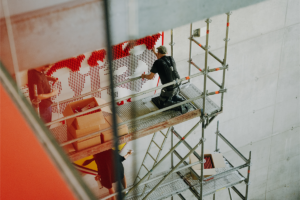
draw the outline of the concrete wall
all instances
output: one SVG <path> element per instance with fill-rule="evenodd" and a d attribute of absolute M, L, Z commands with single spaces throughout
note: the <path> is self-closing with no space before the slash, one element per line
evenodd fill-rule
<path fill-rule="evenodd" d="M 228 59 L 229 69 L 226 78 L 226 86 L 229 91 L 225 94 L 224 105 L 224 113 L 216 117 L 220 122 L 220 132 L 247 157 L 252 150 L 253 165 L 251 171 L 250 199 L 259 199 L 278 200 L 287 199 L 292 200 L 300 199 L 300 64 L 299 60 L 300 54 L 300 23 L 299 12 L 300 2 L 296 0 L 268 0 L 268 1 L 234 11 L 230 21 L 230 39 L 228 51 Z M 174 55 L 181 76 L 186 76 L 188 72 L 189 24 L 174 29 Z M 224 42 L 226 23 L 226 14 L 213 17 L 210 30 L 210 41 L 211 51 L 223 60 L 224 54 Z M 141 163 L 151 136 L 137 140 L 133 145 L 137 150 L 131 161 L 137 160 L 137 168 Z M 206 148 L 213 151 L 215 147 L 215 141 L 216 119 L 206 130 Z M 219 147 L 222 151 L 234 165 L 242 164 L 242 160 L 221 141 L 219 141 Z M 193 61 L 202 68 L 204 67 L 204 51 L 193 44 Z M 194 119 L 174 127 L 183 135 L 198 121 Z M 201 137 L 201 129 L 199 128 L 187 139 L 192 147 Z M 229 199 L 228 190 L 222 190 L 216 194 L 217 199 Z M 127 175 L 132 173 L 132 163 L 124 163 Z M 170 167 L 170 159 L 167 159 L 159 170 L 163 171 Z M 221 66 L 211 57 L 209 61 L 209 68 Z M 193 24 L 193 29 L 205 27 L 204 20 Z M 165 45 L 170 43 L 170 31 L 165 31 Z M 181 144 L 178 150 L 183 157 L 188 150 Z M 210 75 L 221 82 L 221 72 L 215 72 Z M 203 88 L 203 78 L 191 81 Z M 217 89 L 212 82 L 208 81 L 208 90 L 213 91 Z M 245 183 L 236 186 L 245 195 Z M 189 191 L 184 193 L 185 199 L 193 199 Z M 220 104 L 220 96 L 211 96 L 216 103 Z M 170 149 L 170 139 L 165 148 L 164 153 Z M 200 37 L 198 41 L 205 44 L 205 38 Z M 239 199 L 234 193 L 232 199 Z M 246 169 L 241 171 L 246 177 Z M 212 199 L 211 195 L 204 199 Z M 197 71 L 193 69 L 193 73 Z"/>
<path fill-rule="evenodd" d="M 60 0 L 48 1 L 28 0 L 24 1 L 14 0 L 10 0 L 8 5 L 11 16 L 12 30 L 15 43 L 18 64 L 20 71 L 41 66 L 46 64 L 53 63 L 83 53 L 102 48 L 106 46 L 104 6 L 104 0 Z M 213 16 L 230 10 L 239 8 L 263 1 L 264 0 L 239 1 L 241 0 L 212 0 L 208 1 L 204 0 L 191 0 L 187 1 L 177 0 L 168 0 L 163 3 L 159 0 L 148 1 L 146 0 L 110 0 L 110 7 L 111 37 L 114 45 L 133 39 L 141 38 L 173 27 L 177 27 L 192 21 L 203 19 L 208 16 Z M 5 21 L 2 17 L 6 7 L 1 6 L 2 0 L 0 6 L 0 56 L 1 60 L 11 73 L 13 73 L 13 64 L 10 58 L 10 51 Z M 200 8 L 206 8 L 201 12 L 197 11 Z"/>

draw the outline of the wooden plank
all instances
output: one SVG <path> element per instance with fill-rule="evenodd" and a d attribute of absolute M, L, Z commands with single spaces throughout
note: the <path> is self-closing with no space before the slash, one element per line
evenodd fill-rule
<path fill-rule="evenodd" d="M 124 136 L 119 137 L 119 144 L 127 143 L 128 142 L 148 135 L 158 131 L 175 125 L 183 122 L 200 116 L 201 114 L 200 110 L 199 109 L 197 110 L 191 111 L 185 114 L 175 117 L 163 122 L 154 125 L 138 131 L 133 133 L 130 133 Z M 69 156 L 71 160 L 72 161 L 76 161 L 85 157 L 99 153 L 109 149 L 113 147 L 113 141 L 108 141 L 108 142 L 98 145 L 79 151 L 70 153 Z"/>

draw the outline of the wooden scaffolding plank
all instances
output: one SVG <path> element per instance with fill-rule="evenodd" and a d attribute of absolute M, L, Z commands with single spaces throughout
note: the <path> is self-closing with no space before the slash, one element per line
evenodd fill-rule
<path fill-rule="evenodd" d="M 202 114 L 201 113 L 199 109 L 197 109 L 181 115 L 162 122 L 146 128 L 133 133 L 130 133 L 124 136 L 119 137 L 119 144 L 127 143 L 128 142 L 148 135 L 158 131 L 175 125 L 194 118 L 198 117 Z M 109 149 L 113 147 L 113 142 L 112 140 L 99 145 L 98 145 L 85 149 L 68 154 L 71 160 L 72 161 L 76 161 L 85 157 L 99 153 Z"/>

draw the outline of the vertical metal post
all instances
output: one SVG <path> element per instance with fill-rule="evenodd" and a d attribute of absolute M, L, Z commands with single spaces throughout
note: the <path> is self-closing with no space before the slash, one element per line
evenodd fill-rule
<path fill-rule="evenodd" d="M 215 200 L 215 192 L 213 195 L 213 200 Z"/>
<path fill-rule="evenodd" d="M 116 116 L 116 110 L 115 95 L 114 90 L 113 69 L 113 64 L 112 60 L 113 60 L 111 40 L 110 28 L 109 11 L 109 0 L 104 0 L 105 23 L 106 34 L 107 48 L 107 52 L 109 68 L 110 87 L 111 93 L 111 97 L 112 117 L 113 125 L 114 147 L 116 150 L 114 154 L 114 161 L 115 167 L 114 171 L 116 175 L 117 181 L 117 190 L 119 194 L 117 197 L 118 200 L 122 200 L 123 199 L 121 193 L 122 192 L 121 185 L 120 168 L 120 164 L 118 160 L 118 151 L 117 153 L 118 147 L 118 134 Z"/>
<path fill-rule="evenodd" d="M 248 170 L 246 182 L 246 189 L 245 200 L 248 200 L 249 187 L 250 183 L 250 174 L 251 160 L 251 150 L 249 153 L 248 168 Z"/>
<path fill-rule="evenodd" d="M 216 136 L 216 147 L 215 152 L 219 152 L 218 145 L 218 141 L 219 127 L 219 121 L 217 121 L 217 125 Z"/>
<path fill-rule="evenodd" d="M 229 187 L 228 189 L 230 200 L 232 200 L 231 191 Z"/>
<path fill-rule="evenodd" d="M 207 63 L 208 61 L 208 50 L 209 32 L 209 23 L 212 21 L 208 18 L 206 21 L 207 25 L 206 43 L 205 60 L 204 78 L 203 95 L 203 115 L 201 115 L 202 119 L 202 138 L 203 142 L 201 146 L 201 159 L 202 157 L 201 166 L 201 170 L 200 189 L 200 200 L 204 199 L 203 198 L 203 179 L 204 159 L 204 144 L 205 138 L 204 140 L 205 122 L 206 115 L 205 108 L 205 104 L 207 92 L 206 89 L 206 85 L 208 69 Z"/>
<path fill-rule="evenodd" d="M 224 39 L 225 43 L 224 57 L 223 62 L 223 67 L 226 67 L 227 59 L 227 50 L 229 38 L 228 39 L 229 29 L 229 21 L 231 13 L 232 12 L 225 13 L 227 14 L 226 34 L 226 38 Z M 224 68 L 223 72 L 222 85 L 222 89 L 226 88 L 225 87 L 225 71 L 226 71 Z M 221 96 L 221 112 L 223 109 L 223 101 L 224 93 L 222 93 Z"/>
<path fill-rule="evenodd" d="M 192 75 L 191 74 L 191 62 L 190 62 L 192 58 L 192 40 L 191 40 L 193 36 L 192 33 L 192 22 L 190 25 L 190 42 L 189 57 L 189 72 L 188 76 Z M 189 83 L 191 79 L 189 79 L 188 81 Z"/>
<path fill-rule="evenodd" d="M 173 58 L 173 44 L 174 46 L 173 39 L 173 29 L 171 29 L 171 44 L 170 42 L 171 48 L 171 55 Z M 171 158 L 171 169 L 175 168 L 174 167 L 174 162 L 173 158 L 174 154 L 172 151 Z M 171 133 L 171 148 L 173 148 L 173 134 Z M 172 127 L 171 130 L 172 131 L 173 128 L 174 130 L 174 127 Z M 173 200 L 173 195 L 171 199 Z"/>
<path fill-rule="evenodd" d="M 171 167 L 173 170 L 174 166 L 174 162 L 173 157 L 174 153 L 172 151 L 171 158 Z M 172 149 L 174 145 L 173 142 L 173 134 L 171 134 L 171 149 Z"/>
<path fill-rule="evenodd" d="M 172 151 L 171 158 L 171 171 L 174 167 L 173 157 L 174 153 Z M 171 132 L 171 148 L 173 148 L 173 135 Z M 171 200 L 173 200 L 173 196 L 172 195 Z"/>
<path fill-rule="evenodd" d="M 170 44 L 171 48 L 171 56 L 173 56 L 173 29 L 171 29 L 171 40 Z"/>

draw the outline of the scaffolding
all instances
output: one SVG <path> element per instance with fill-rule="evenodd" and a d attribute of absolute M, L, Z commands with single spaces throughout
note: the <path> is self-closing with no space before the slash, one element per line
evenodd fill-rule
<path fill-rule="evenodd" d="M 251 152 L 247 160 L 217 129 L 216 136 L 216 152 L 218 152 L 218 139 L 219 137 L 227 143 L 246 163 L 235 168 L 224 156 L 226 163 L 226 168 L 218 171 L 216 175 L 207 178 L 203 178 L 203 170 L 199 176 L 190 166 L 201 163 L 201 169 L 203 169 L 205 161 L 204 157 L 205 129 L 223 110 L 223 98 L 226 91 L 225 84 L 225 73 L 228 68 L 227 59 L 227 53 L 229 26 L 229 20 L 231 13 L 230 11 L 227 16 L 225 45 L 223 61 L 209 51 L 209 26 L 212 19 L 206 19 L 206 44 L 204 46 L 197 41 L 192 33 L 192 24 L 190 24 L 189 70 L 188 76 L 163 85 L 152 88 L 142 92 L 117 99 L 112 98 L 112 101 L 82 112 L 69 116 L 58 119 L 46 124 L 47 126 L 96 110 L 109 106 L 113 107 L 113 113 L 117 113 L 124 122 L 116 124 L 116 119 L 114 119 L 115 126 L 96 132 L 74 139 L 61 142 L 61 147 L 83 139 L 98 135 L 103 132 L 125 124 L 129 127 L 129 134 L 99 145 L 95 146 L 75 152 L 69 154 L 70 159 L 74 161 L 109 149 L 117 144 L 121 144 L 154 133 L 153 137 L 151 141 L 140 169 L 132 187 L 123 191 L 128 191 L 125 199 L 162 199 L 177 194 L 181 199 L 185 199 L 181 193 L 188 189 L 194 194 L 197 199 L 203 199 L 203 197 L 216 192 L 223 188 L 227 187 L 231 198 L 231 188 L 243 199 L 248 199 L 248 192 Z M 180 95 L 185 99 L 183 102 L 161 109 L 150 111 L 146 104 L 154 97 L 159 96 L 159 94 L 125 104 L 116 109 L 114 103 L 120 101 L 130 98 L 138 97 L 165 87 L 175 84 L 179 82 L 184 82 L 180 87 Z M 204 69 L 202 69 L 192 61 L 192 43 L 194 42 L 205 51 L 205 58 Z M 199 122 L 189 131 L 182 137 L 172 126 L 200 116 Z M 58 107 L 60 103 L 68 102 L 105 90 L 110 89 L 141 78 L 142 76 L 126 80 L 109 86 L 92 91 L 85 94 L 56 103 Z M 158 167 L 170 154 L 172 170 L 151 179 L 151 176 Z M 191 147 L 186 141 L 187 137 L 201 124 L 202 131 L 201 138 L 195 147 Z M 166 140 L 171 131 L 171 150 L 159 160 L 160 155 Z M 212 55 L 223 67 L 209 69 L 208 64 L 208 55 Z M 191 79 L 204 75 L 203 91 L 191 83 Z M 183 159 L 175 149 L 182 143 L 188 148 L 189 152 Z M 188 113 L 182 114 L 172 108 L 189 103 L 191 106 Z M 219 71 L 223 71 L 222 82 L 221 84 L 212 78 L 208 73 Z M 246 190 L 246 195 L 244 196 L 233 186 L 244 181 L 247 183 Z M 219 87 L 218 91 L 207 92 L 207 78 Z M 158 145 L 154 140 L 156 132 L 160 132 L 164 137 L 163 145 Z M 193 153 L 200 161 L 192 164 L 185 163 L 185 159 L 189 157 Z M 210 99 L 208 96 L 221 94 L 221 102 L 219 106 Z M 148 155 L 154 162 L 150 170 L 143 163 Z M 248 174 L 247 178 L 243 177 L 237 170 L 248 166 Z M 153 156 L 150 152 L 152 144 L 156 145 L 159 149 L 157 156 Z M 173 57 L 173 30 L 171 30 L 171 54 Z M 191 74 L 191 65 L 201 72 L 195 74 Z M 173 133 L 180 141 L 173 146 Z M 141 168 L 145 168 L 147 172 L 143 177 L 140 174 Z M 190 174 L 191 172 L 199 179 L 195 181 L 191 179 Z M 201 155 L 198 155 L 195 151 L 201 144 Z M 181 161 L 174 166 L 174 155 Z M 134 109 L 139 111 L 132 118 L 131 111 Z M 169 128 L 166 134 L 160 131 L 166 128 Z M 111 115 L 115 118 L 114 114 L 106 113 L 103 111 L 104 115 Z M 162 196 L 162 191 L 169 190 Z M 108 56 L 111 63 L 111 55 Z M 109 195 L 106 199 L 114 195 Z M 178 167 L 184 165 L 184 167 Z"/>
<path fill-rule="evenodd" d="M 193 149 L 186 141 L 182 141 L 182 137 L 173 127 L 169 129 L 178 139 L 181 142 L 191 151 L 184 158 L 174 149 L 172 154 L 177 156 L 180 161 L 174 168 L 173 166 L 173 161 L 171 170 L 158 174 L 153 178 L 149 180 L 143 179 L 139 185 L 135 184 L 128 188 L 123 190 L 124 193 L 132 191 L 132 193 L 127 193 L 126 200 L 137 200 L 141 199 L 158 200 L 177 195 L 182 199 L 185 199 L 181 193 L 188 190 L 198 199 L 203 199 L 203 197 L 213 194 L 213 199 L 215 199 L 215 193 L 222 190 L 227 189 L 231 200 L 232 199 L 231 190 L 233 190 L 240 198 L 244 200 L 248 199 L 248 190 L 250 174 L 251 158 L 251 152 L 249 152 L 249 159 L 245 158 L 219 131 L 219 121 L 218 123 L 216 133 L 216 143 L 215 152 L 220 152 L 218 148 L 218 139 L 220 138 L 246 163 L 235 167 L 230 162 L 225 156 L 223 156 L 226 166 L 225 168 L 216 168 L 217 174 L 202 179 L 191 167 L 200 163 L 202 163 L 200 158 L 198 162 L 189 164 L 184 160 L 192 153 L 198 158 L 202 157 L 195 152 L 195 150 L 198 146 L 197 144 Z M 241 183 L 246 182 L 246 194 L 245 196 L 234 186 Z M 237 170 L 243 169 L 244 168 L 248 168 L 248 174 L 246 178 Z M 197 181 L 191 178 L 191 173 L 195 175 L 198 179 Z M 101 199 L 105 200 L 117 194 L 116 193 Z M 168 152 L 161 161 L 167 156 L 168 156 L 170 152 Z M 202 140 L 198 143 L 201 144 Z M 151 169 L 153 172 L 154 168 Z M 183 163 L 183 165 L 179 164 Z"/>
<path fill-rule="evenodd" d="M 151 155 L 150 151 L 152 143 L 157 144 L 153 141 L 155 133 L 147 151 L 141 167 L 135 180 L 140 179 L 129 189 L 125 199 L 135 200 L 140 199 L 163 199 L 177 194 L 182 199 L 186 198 L 180 193 L 188 189 L 194 194 L 196 198 L 202 200 L 204 196 L 212 194 L 215 200 L 215 193 L 221 189 L 228 188 L 229 195 L 231 200 L 231 188 L 243 199 L 248 199 L 248 195 L 251 160 L 251 151 L 249 154 L 249 159 L 245 158 L 219 131 L 219 122 L 217 126 L 216 137 L 216 152 L 219 152 L 218 147 L 218 139 L 219 137 L 236 153 L 245 161 L 245 164 L 235 167 L 224 157 L 227 166 L 224 169 L 218 170 L 216 175 L 211 176 L 204 178 L 202 170 L 200 176 L 190 167 L 194 164 L 200 164 L 203 170 L 205 161 L 204 156 L 205 128 L 212 122 L 216 115 L 223 111 L 223 104 L 224 92 L 226 92 L 225 83 L 225 72 L 228 68 L 227 61 L 227 53 L 229 26 L 229 19 L 232 12 L 228 12 L 227 17 L 224 57 L 223 62 L 209 51 L 209 30 L 210 18 L 205 21 L 207 25 L 206 44 L 204 47 L 192 37 L 192 23 L 190 26 L 190 32 L 189 67 L 189 75 L 186 79 L 189 81 L 181 88 L 181 95 L 188 99 L 194 99 L 192 102 L 194 106 L 201 110 L 200 121 L 196 123 L 194 127 L 183 137 L 177 133 L 173 126 L 170 131 L 178 137 L 179 141 L 173 147 L 173 136 L 171 140 L 171 149 L 163 158 L 158 161 Z M 205 66 L 204 70 L 198 67 L 192 60 L 192 42 L 194 42 L 203 49 L 205 50 Z M 191 69 L 191 65 L 195 66 L 198 70 L 202 72 L 204 76 L 203 92 L 190 83 Z M 171 170 L 149 182 L 150 177 L 154 171 L 170 154 L 171 156 Z M 201 124 L 202 126 L 202 136 L 199 142 L 193 148 L 186 142 L 186 138 Z M 216 110 L 211 109 L 212 102 L 208 100 L 207 96 L 214 94 L 221 94 L 221 104 L 219 110 L 215 105 Z M 208 69 L 208 54 L 210 55 L 222 64 L 221 68 Z M 219 70 L 223 70 L 222 84 L 220 84 L 207 74 Z M 208 93 L 206 83 L 207 77 L 221 89 L 215 92 Z M 182 157 L 175 149 L 182 143 L 188 148 L 189 153 Z M 244 181 L 246 184 L 246 193 L 244 197 L 235 187 L 235 185 Z M 153 168 L 149 170 L 143 163 L 148 155 L 154 160 Z M 193 153 L 199 160 L 199 161 L 190 165 L 184 161 Z M 246 179 L 237 170 L 248 167 L 248 174 Z M 140 171 L 143 166 L 147 171 L 143 178 L 140 177 Z M 198 94 L 201 98 L 196 100 L 193 94 L 190 90 L 196 90 Z M 173 30 L 171 30 L 171 56 L 173 53 Z M 181 160 L 174 166 L 173 154 L 174 154 Z M 194 173 L 198 180 L 194 181 L 188 174 Z M 198 155 L 195 150 L 201 145 L 201 155 Z M 183 164 L 186 166 L 177 170 Z M 168 136 L 169 129 L 165 136 Z M 162 145 L 164 146 L 165 138 Z M 161 147 L 157 145 L 158 149 Z"/>

